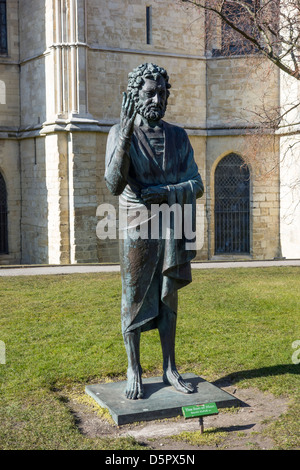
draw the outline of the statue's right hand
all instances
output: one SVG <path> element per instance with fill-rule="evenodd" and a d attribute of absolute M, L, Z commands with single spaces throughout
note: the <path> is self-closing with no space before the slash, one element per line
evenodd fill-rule
<path fill-rule="evenodd" d="M 123 91 L 123 99 L 120 118 L 120 129 L 122 137 L 126 139 L 130 139 L 132 135 L 134 127 L 134 122 L 137 112 L 135 108 L 134 101 L 130 93 L 128 95 Z"/>

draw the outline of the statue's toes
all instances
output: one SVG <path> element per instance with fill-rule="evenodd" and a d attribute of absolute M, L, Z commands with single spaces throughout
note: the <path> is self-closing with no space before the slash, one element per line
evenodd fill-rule
<path fill-rule="evenodd" d="M 192 393 L 194 392 L 194 388 L 191 383 L 184 382 L 184 387 L 185 387 L 187 392 L 185 393 Z"/>
<path fill-rule="evenodd" d="M 143 386 L 139 383 L 138 382 L 134 382 L 134 383 L 128 385 L 125 391 L 125 395 L 127 399 L 135 400 L 136 399 L 142 398 L 144 394 Z"/>

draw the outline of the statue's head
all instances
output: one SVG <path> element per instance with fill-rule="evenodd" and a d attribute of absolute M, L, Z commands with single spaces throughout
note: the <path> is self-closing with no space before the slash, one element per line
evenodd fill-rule
<path fill-rule="evenodd" d="M 153 121 L 159 121 L 164 115 L 166 110 L 168 98 L 170 93 L 168 89 L 172 86 L 169 83 L 169 78 L 166 70 L 152 63 L 145 63 L 134 69 L 128 76 L 128 86 L 127 90 L 131 95 L 134 101 L 137 112 L 147 119 Z"/>

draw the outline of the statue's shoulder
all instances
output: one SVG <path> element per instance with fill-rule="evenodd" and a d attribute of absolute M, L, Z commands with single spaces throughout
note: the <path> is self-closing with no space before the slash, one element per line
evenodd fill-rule
<path fill-rule="evenodd" d="M 120 127 L 120 123 L 119 123 L 112 125 L 112 126 L 109 131 L 108 136 L 108 140 L 107 138 L 108 145 L 114 145 L 116 141 L 118 138 Z"/>
<path fill-rule="evenodd" d="M 114 124 L 110 129 L 108 133 L 106 147 L 106 155 L 107 155 L 106 159 L 110 157 L 114 152 L 115 151 L 118 140 L 118 139 L 120 124 Z"/>
<path fill-rule="evenodd" d="M 120 127 L 120 123 L 115 123 L 117 124 L 112 125 L 109 131 L 109 135 L 115 135 L 119 133 Z"/>
<path fill-rule="evenodd" d="M 174 124 L 169 123 L 163 120 L 164 126 L 167 132 L 172 132 L 173 134 L 174 135 L 180 139 L 188 139 L 187 133 L 184 128 Z"/>

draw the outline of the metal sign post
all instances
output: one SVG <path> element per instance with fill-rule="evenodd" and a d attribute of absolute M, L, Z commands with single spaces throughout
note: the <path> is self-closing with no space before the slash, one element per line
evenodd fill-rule
<path fill-rule="evenodd" d="M 182 408 L 182 412 L 184 417 L 186 418 L 190 418 L 199 417 L 200 433 L 202 434 L 204 431 L 204 427 L 203 416 L 214 415 L 219 413 L 216 403 L 206 403 L 204 404 L 194 405 L 183 407 Z"/>

